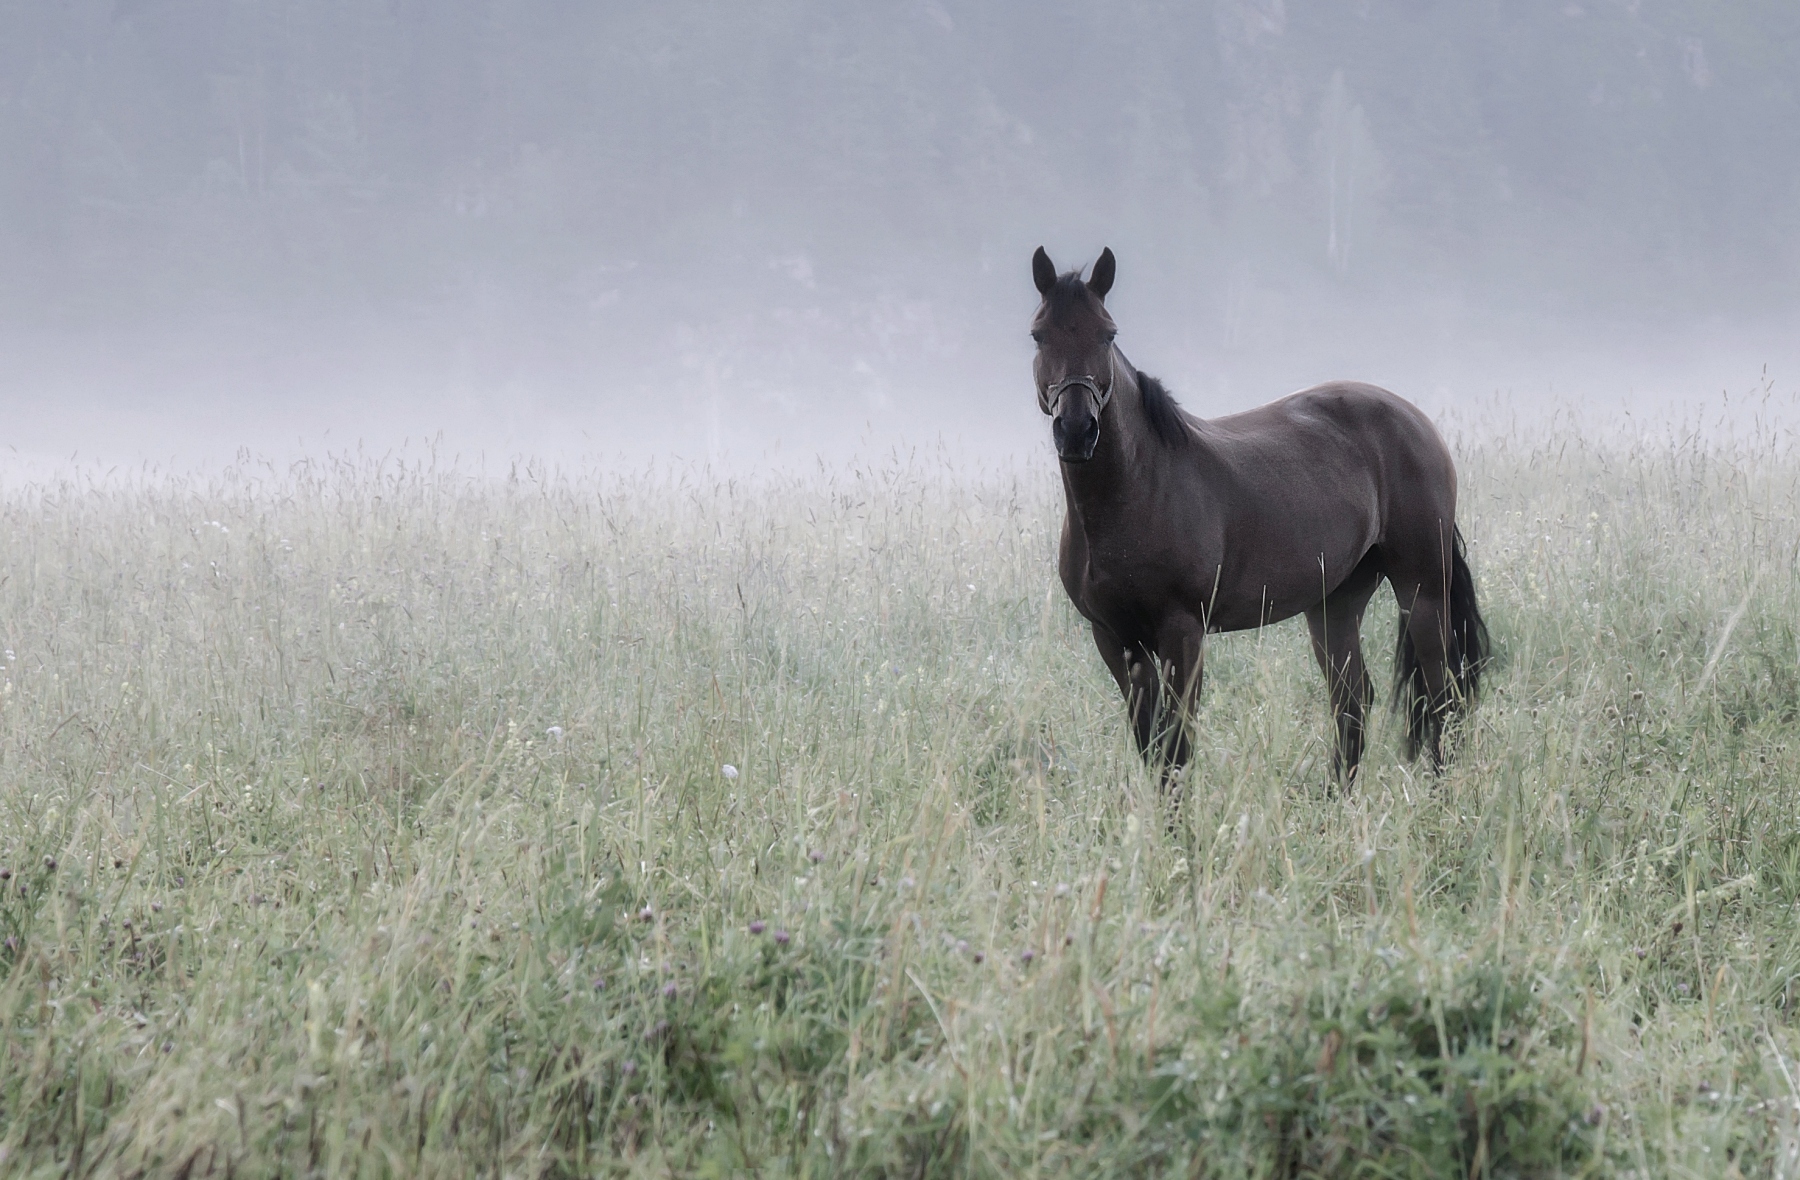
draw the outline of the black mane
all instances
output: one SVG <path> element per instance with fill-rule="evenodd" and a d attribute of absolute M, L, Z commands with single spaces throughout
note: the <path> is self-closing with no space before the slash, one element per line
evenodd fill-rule
<path fill-rule="evenodd" d="M 1189 439 L 1187 425 L 1177 402 L 1160 380 L 1139 370 L 1136 374 L 1142 405 L 1153 434 L 1166 445 L 1177 447 L 1184 445 Z"/>

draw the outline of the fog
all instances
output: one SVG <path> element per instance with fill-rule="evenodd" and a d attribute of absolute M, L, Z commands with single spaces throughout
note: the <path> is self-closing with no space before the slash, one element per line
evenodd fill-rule
<path fill-rule="evenodd" d="M 750 467 L 932 445 L 985 461 L 1048 450 L 1029 382 L 1030 252 L 1043 243 L 1061 267 L 1085 265 L 1107 244 L 1120 258 L 1112 307 L 1127 354 L 1202 415 L 1242 409 L 1319 380 L 1346 376 L 1383 383 L 1449 419 L 1591 409 L 1595 416 L 1729 414 L 1753 395 L 1786 403 L 1800 383 L 1800 9 L 1785 0 L 1284 4 L 1283 0 L 1124 5 L 935 0 L 878 5 L 509 0 L 0 0 L 0 453 L 15 471 L 46 462 L 183 463 L 422 445 L 491 458 L 520 453 L 604 463 L 691 460 Z"/>

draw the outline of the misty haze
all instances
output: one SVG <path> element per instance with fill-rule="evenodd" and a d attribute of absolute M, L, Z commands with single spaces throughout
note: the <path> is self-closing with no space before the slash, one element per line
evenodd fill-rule
<path fill-rule="evenodd" d="M 1800 1176 L 1800 27 L 1795 0 L 1211 0 L 1190 4 L 461 0 L 0 0 L 0 1177 L 254 1177 L 1397 1180 Z"/>
<path fill-rule="evenodd" d="M 955 5 L 199 2 L 187 0 L 19 1 L 0 13 L 0 379 L 8 446 L 38 457 L 227 459 L 240 443 L 277 456 L 392 445 L 439 431 L 457 450 L 736 460 L 950 441 L 985 455 L 1042 452 L 1028 386 L 1029 253 L 1040 243 L 1069 266 L 1114 248 L 1127 352 L 1203 416 L 1244 408 L 1315 381 L 1343 377 L 1382 382 L 1437 413 L 1503 402 L 1509 415 L 1560 403 L 1681 409 L 1796 382 L 1800 244 L 1800 14 L 1787 4 L 1706 5 L 1638 0 L 1452 5 L 1225 0 L 1193 6 Z"/>

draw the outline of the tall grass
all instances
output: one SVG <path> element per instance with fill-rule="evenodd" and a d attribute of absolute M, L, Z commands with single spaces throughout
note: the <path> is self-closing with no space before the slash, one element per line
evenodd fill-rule
<path fill-rule="evenodd" d="M 1517 436 L 1463 447 L 1464 523 L 1500 659 L 1443 777 L 1397 761 L 1398 725 L 1380 721 L 1356 792 L 1331 796 L 1325 692 L 1297 623 L 1213 641 L 1189 798 L 1173 816 L 1129 748 L 1120 701 L 1052 572 L 1061 505 L 1050 471 L 978 476 L 907 462 L 753 485 L 694 472 L 621 479 L 519 468 L 507 479 L 473 479 L 430 463 L 361 462 L 10 490 L 0 502 L 0 1172 L 15 1175 L 1381 1175 L 1796 1175 L 1799 1171 L 1800 663 L 1796 459 L 1774 445 L 1639 441 L 1600 448 Z M 1393 645 L 1392 601 L 1372 605 L 1367 642 L 1378 669 Z"/>

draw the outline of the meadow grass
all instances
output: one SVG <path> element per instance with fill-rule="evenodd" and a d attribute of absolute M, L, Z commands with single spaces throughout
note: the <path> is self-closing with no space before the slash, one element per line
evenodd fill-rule
<path fill-rule="evenodd" d="M 1499 656 L 1446 774 L 1398 761 L 1398 724 L 1383 715 L 1356 791 L 1332 795 L 1324 688 L 1298 623 L 1213 640 L 1188 797 L 1176 815 L 1130 749 L 1117 693 L 1053 576 L 1061 499 L 1050 464 L 984 476 L 914 459 L 752 484 L 704 473 L 468 476 L 440 464 L 348 460 L 196 477 L 44 484 L 0 497 L 0 1173 L 22 1176 L 1156 1175 L 1297 1176 L 1793 1175 L 1799 1173 L 1800 609 L 1800 461 L 1775 444 L 1648 438 L 1590 447 L 1546 434 L 1463 443 L 1463 525 Z M 1366 641 L 1379 676 L 1394 642 L 1392 598 L 1371 606 Z"/>

